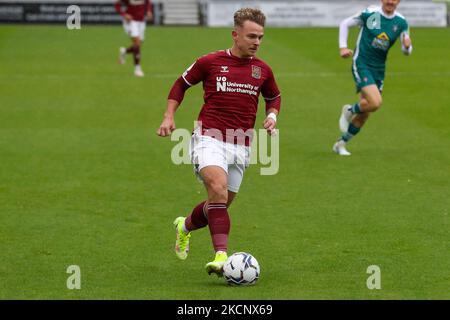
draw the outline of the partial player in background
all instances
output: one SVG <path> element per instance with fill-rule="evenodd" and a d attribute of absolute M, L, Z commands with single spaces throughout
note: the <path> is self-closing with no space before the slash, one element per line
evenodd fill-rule
<path fill-rule="evenodd" d="M 393 46 L 397 39 L 400 38 L 402 51 L 406 55 L 411 55 L 412 47 L 407 20 L 395 10 L 401 0 L 381 0 L 381 7 L 372 6 L 357 14 L 342 21 L 339 30 L 339 38 L 340 54 L 343 59 L 353 56 L 352 72 L 356 85 L 357 92 L 360 93 L 360 100 L 356 104 L 343 106 L 342 112 L 339 122 L 339 126 L 342 133 L 341 138 L 333 145 L 333 151 L 340 155 L 346 156 L 350 155 L 346 148 L 346 143 L 359 132 L 371 113 L 376 111 L 381 107 L 382 101 L 381 95 L 385 74 L 385 65 L 389 49 Z M 360 30 L 356 45 L 355 53 L 348 48 L 347 44 L 349 27 L 360 26 Z"/>
<path fill-rule="evenodd" d="M 196 175 L 202 180 L 207 192 L 207 199 L 196 206 L 189 216 L 176 218 L 174 222 L 176 233 L 175 253 L 182 260 L 187 258 L 189 247 L 189 240 L 192 231 L 209 226 L 210 232 L 215 253 L 215 260 L 206 264 L 206 272 L 222 276 L 223 266 L 227 258 L 228 238 L 230 230 L 230 221 L 228 210 L 240 187 L 244 173 L 250 162 L 250 146 L 257 113 L 259 95 L 261 94 L 265 100 L 266 117 L 262 126 L 272 135 L 275 131 L 276 121 L 281 103 L 281 97 L 271 68 L 264 62 L 255 56 L 264 35 L 265 16 L 259 9 L 243 8 L 234 13 L 234 28 L 232 32 L 233 44 L 232 48 L 204 55 L 191 65 L 174 84 L 169 94 L 166 113 L 157 133 L 161 137 L 169 136 L 175 128 L 174 115 L 184 96 L 186 89 L 203 81 L 204 97 L 204 104 L 197 119 L 202 127 L 197 127 L 192 135 L 190 153 Z M 272 192 L 272 188 L 268 186 L 266 192 Z M 258 210 L 256 203 L 253 210 Z"/>
<path fill-rule="evenodd" d="M 119 63 L 124 65 L 126 54 L 133 54 L 135 68 L 134 75 L 138 77 L 143 77 L 144 75 L 140 64 L 141 52 L 141 46 L 145 36 L 146 20 L 153 20 L 152 6 L 150 0 L 118 0 L 115 4 L 115 9 L 123 18 L 123 26 L 126 33 L 131 37 L 132 43 L 128 48 L 122 47 L 119 50 Z M 122 9 L 122 4 L 125 8 L 125 10 Z"/>

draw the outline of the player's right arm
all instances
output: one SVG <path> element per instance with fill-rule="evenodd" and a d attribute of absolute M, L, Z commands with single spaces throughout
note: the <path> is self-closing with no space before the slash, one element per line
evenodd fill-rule
<path fill-rule="evenodd" d="M 164 137 L 169 136 L 176 127 L 174 119 L 176 111 L 183 100 L 186 91 L 192 86 L 203 80 L 206 76 L 208 68 L 207 65 L 207 59 L 202 57 L 194 63 L 184 72 L 182 76 L 177 79 L 173 85 L 168 96 L 166 112 L 164 114 L 164 118 L 160 126 L 157 130 L 157 135 Z"/>
<path fill-rule="evenodd" d="M 147 21 L 152 21 L 153 19 L 153 12 L 151 0 L 146 0 L 147 9 L 146 12 L 146 17 Z"/>
<path fill-rule="evenodd" d="M 347 58 L 352 56 L 353 55 L 353 51 L 352 50 L 348 48 L 348 40 L 349 28 L 355 26 L 361 26 L 362 24 L 361 13 L 352 16 L 345 19 L 340 23 L 339 28 L 339 42 L 340 56 L 343 58 Z"/>
<path fill-rule="evenodd" d="M 184 97 L 185 92 L 190 86 L 186 84 L 182 77 L 181 77 L 176 80 L 171 89 L 168 97 L 167 104 L 166 112 L 164 113 L 164 117 L 162 122 L 156 133 L 162 137 L 169 136 L 176 128 L 174 119 L 175 113 L 177 109 L 181 103 Z"/>
<path fill-rule="evenodd" d="M 169 136 L 172 132 L 172 131 L 176 129 L 174 118 L 175 113 L 177 109 L 180 104 L 178 101 L 172 99 L 168 99 L 166 112 L 164 113 L 164 117 L 162 122 L 160 126 L 157 131 L 157 135 L 161 136 L 162 137 Z"/>
<path fill-rule="evenodd" d="M 122 9 L 122 2 L 121 0 L 117 0 L 115 3 L 115 9 L 117 13 L 118 13 L 128 22 L 132 20 L 132 16 L 128 14 L 124 11 Z"/>

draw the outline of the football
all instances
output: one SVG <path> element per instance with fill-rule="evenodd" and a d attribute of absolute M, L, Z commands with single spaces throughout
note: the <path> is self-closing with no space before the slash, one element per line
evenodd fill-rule
<path fill-rule="evenodd" d="M 256 283 L 259 278 L 260 274 L 260 267 L 258 262 L 255 257 L 248 253 L 242 252 L 237 252 L 228 257 L 224 265 L 223 270 L 223 274 L 228 284 L 233 285 L 251 285 Z"/>

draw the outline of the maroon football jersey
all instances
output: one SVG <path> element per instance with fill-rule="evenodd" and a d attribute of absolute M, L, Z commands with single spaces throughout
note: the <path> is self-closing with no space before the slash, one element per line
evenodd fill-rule
<path fill-rule="evenodd" d="M 208 129 L 219 129 L 225 139 L 227 129 L 241 129 L 245 131 L 254 128 L 259 97 L 260 93 L 266 101 L 266 108 L 280 109 L 280 92 L 278 88 L 271 68 L 264 62 L 256 57 L 250 58 L 241 58 L 231 55 L 232 50 L 228 49 L 208 54 L 200 58 L 185 71 L 182 76 L 185 82 L 191 86 L 203 81 L 204 97 L 204 103 L 197 121 L 201 121 L 203 130 Z"/>
<path fill-rule="evenodd" d="M 151 5 L 150 0 L 120 0 L 120 2 L 126 6 L 126 11 L 124 12 L 132 16 L 133 20 L 138 21 L 144 21 L 146 16 L 146 14 L 149 9 Z"/>

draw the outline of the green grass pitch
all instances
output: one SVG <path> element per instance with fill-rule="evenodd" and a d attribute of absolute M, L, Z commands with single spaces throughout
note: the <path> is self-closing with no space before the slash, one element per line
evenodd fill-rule
<path fill-rule="evenodd" d="M 176 142 L 157 137 L 155 132 L 160 123 L 171 84 L 200 55 L 231 46 L 230 29 L 148 27 L 142 54 L 142 65 L 147 77 L 140 79 L 133 77 L 131 58 L 124 67 L 117 64 L 118 47 L 130 43 L 120 26 L 82 26 L 82 30 L 68 30 L 63 26 L 35 26 L 3 25 L 0 29 L 0 299 L 450 299 L 450 90 L 450 41 L 450 29 L 412 29 L 415 50 L 411 57 L 403 57 L 398 42 L 389 55 L 382 107 L 349 145 L 352 157 L 338 157 L 330 151 L 339 134 L 337 122 L 342 104 L 356 102 L 349 61 L 338 58 L 337 29 L 284 29 L 268 28 L 259 54 L 273 69 L 282 92 L 282 111 L 279 117 L 280 139 L 280 172 L 273 176 L 260 176 L 258 164 L 248 169 L 239 195 L 230 209 L 232 223 L 229 251 L 250 251 L 260 262 L 262 274 L 257 286 L 241 288 L 228 287 L 223 280 L 205 274 L 204 265 L 214 257 L 208 229 L 195 232 L 191 239 L 191 252 L 187 261 L 179 261 L 173 251 L 174 239 L 173 218 L 186 214 L 206 196 L 203 187 L 195 178 L 191 166 L 171 164 L 170 153 Z M 201 85 L 189 90 L 176 118 L 177 127 L 191 129 L 202 102 Z M 68 290 L 66 284 L 70 264 L 81 267 L 81 290 Z M 369 290 L 366 285 L 370 264 L 381 268 L 381 290 Z M 261 125 L 264 107 L 261 103 L 257 123 Z M 357 38 L 353 29 L 351 43 Z"/>

